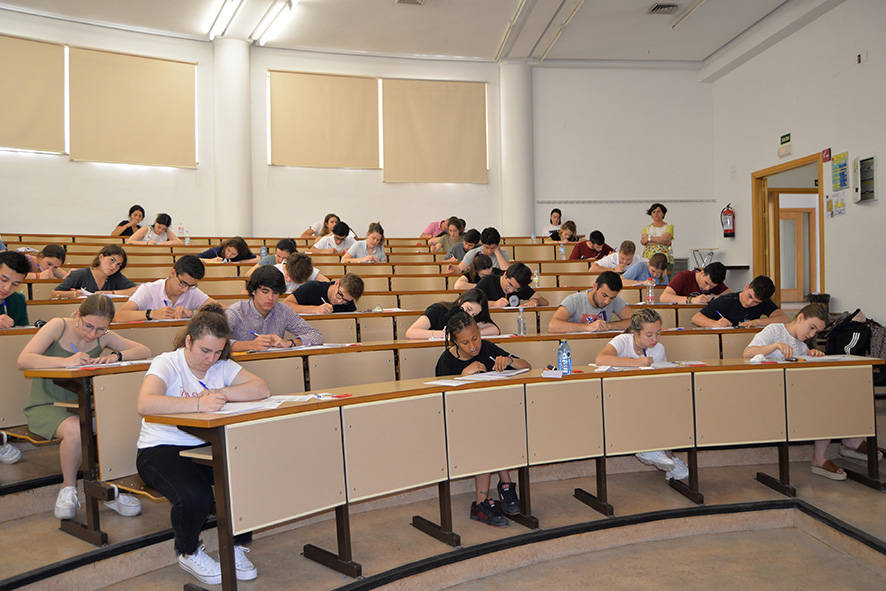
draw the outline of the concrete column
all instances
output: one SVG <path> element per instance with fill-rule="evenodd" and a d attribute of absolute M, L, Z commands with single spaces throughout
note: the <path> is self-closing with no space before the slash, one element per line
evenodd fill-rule
<path fill-rule="evenodd" d="M 213 79 L 215 172 L 214 176 L 215 196 L 215 234 L 224 236 L 241 235 L 248 236 L 253 234 L 252 207 L 250 105 L 250 45 L 247 41 L 233 38 L 218 38 L 213 41 L 214 73 Z"/>
<path fill-rule="evenodd" d="M 520 61 L 500 62 L 501 141 L 502 163 L 502 226 L 500 230 L 503 235 L 530 235 L 534 227 L 535 202 L 534 189 L 532 81 L 532 70 L 528 63 Z"/>

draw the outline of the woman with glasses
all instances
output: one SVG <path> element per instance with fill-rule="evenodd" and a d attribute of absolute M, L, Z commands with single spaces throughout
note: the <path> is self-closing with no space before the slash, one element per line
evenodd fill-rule
<path fill-rule="evenodd" d="M 51 292 L 51 299 L 76 298 L 82 295 L 81 290 L 90 293 L 131 296 L 136 290 L 138 285 L 123 275 L 122 270 L 127 266 L 127 256 L 125 251 L 120 245 L 110 244 L 103 247 L 92 262 L 90 268 L 82 268 L 71 271 L 60 285 Z"/>
<path fill-rule="evenodd" d="M 54 318 L 44 325 L 27 344 L 18 358 L 17 364 L 20 370 L 105 364 L 151 357 L 151 351 L 145 346 L 108 331 L 115 314 L 115 308 L 110 298 L 96 294 L 87 297 L 72 318 Z M 31 397 L 24 411 L 28 419 L 28 426 L 31 431 L 46 439 L 60 439 L 60 457 L 63 481 L 55 506 L 55 516 L 60 519 L 73 519 L 80 505 L 76 491 L 77 474 L 82 462 L 79 418 L 60 406 L 55 406 L 55 402 L 77 402 L 77 395 L 47 378 L 34 378 L 32 382 Z M 120 493 L 117 498 L 104 504 L 122 515 L 132 516 L 140 514 L 141 504 L 134 497 Z M 107 355 L 101 355 L 104 349 L 111 350 Z"/>

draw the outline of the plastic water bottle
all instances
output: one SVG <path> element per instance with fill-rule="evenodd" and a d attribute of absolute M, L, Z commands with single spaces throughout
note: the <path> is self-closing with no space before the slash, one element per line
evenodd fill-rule
<path fill-rule="evenodd" d="M 178 235 L 179 237 L 183 235 L 184 232 L 183 225 L 182 223 L 179 223 L 178 228 Z"/>
<path fill-rule="evenodd" d="M 536 240 L 536 234 L 534 230 L 531 234 L 531 242 L 534 244 Z"/>
<path fill-rule="evenodd" d="M 570 375 L 572 371 L 571 349 L 566 340 L 561 340 L 558 349 L 558 368 L 563 375 Z"/>
<path fill-rule="evenodd" d="M 189 231 L 186 230 L 184 240 L 185 245 L 190 245 L 191 241 L 190 234 L 189 236 Z"/>
<path fill-rule="evenodd" d="M 540 286 L 540 278 L 539 273 L 537 269 L 533 270 L 532 283 L 534 289 L 538 289 Z"/>
<path fill-rule="evenodd" d="M 267 246 L 263 244 L 260 248 L 260 257 L 263 258 L 268 255 L 268 251 Z"/>
<path fill-rule="evenodd" d="M 646 304 L 651 305 L 655 303 L 654 292 L 654 284 L 650 282 L 651 283 L 647 283 L 646 290 Z"/>
<path fill-rule="evenodd" d="M 524 313 L 524 309 L 520 307 L 517 322 L 517 332 L 518 336 L 525 337 L 527 332 L 526 325 L 526 319 Z"/>
<path fill-rule="evenodd" d="M 558 256 L 559 260 L 566 260 L 566 251 L 565 247 L 566 246 L 561 243 L 558 248 Z"/>

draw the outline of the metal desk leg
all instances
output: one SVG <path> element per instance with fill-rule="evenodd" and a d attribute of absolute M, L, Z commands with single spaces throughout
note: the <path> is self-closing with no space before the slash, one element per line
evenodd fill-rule
<path fill-rule="evenodd" d="M 606 470 L 605 457 L 600 457 L 596 458 L 596 496 L 581 488 L 574 489 L 574 497 L 594 509 L 606 516 L 611 516 L 615 513 L 613 506 L 607 502 L 607 493 Z"/>
<path fill-rule="evenodd" d="M 788 453 L 789 447 L 787 442 L 778 443 L 779 478 L 777 479 L 760 471 L 756 475 L 756 480 L 769 487 L 789 497 L 796 497 L 796 489 L 790 485 L 789 457 Z"/>
<path fill-rule="evenodd" d="M 700 505 L 704 503 L 704 496 L 699 492 L 698 483 L 697 450 L 695 447 L 688 449 L 687 463 L 689 470 L 688 484 L 676 479 L 671 479 L 667 481 L 669 486 L 686 497 L 693 502 Z"/>
<path fill-rule="evenodd" d="M 425 518 L 417 515 L 413 517 L 412 525 L 421 531 L 451 546 L 456 547 L 460 545 L 460 536 L 452 531 L 451 485 L 449 479 L 438 483 L 438 490 L 440 513 L 440 525 L 436 524 Z"/>

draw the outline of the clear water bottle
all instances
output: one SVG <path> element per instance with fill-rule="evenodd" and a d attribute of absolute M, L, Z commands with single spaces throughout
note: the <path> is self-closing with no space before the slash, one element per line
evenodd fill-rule
<path fill-rule="evenodd" d="M 565 245 L 561 243 L 558 248 L 558 256 L 559 260 L 566 260 L 566 252 Z"/>
<path fill-rule="evenodd" d="M 185 245 L 190 245 L 191 241 L 190 234 L 189 236 L 189 231 L 186 230 L 185 233 L 184 241 Z"/>
<path fill-rule="evenodd" d="M 539 273 L 537 269 L 533 270 L 532 283 L 534 289 L 538 289 L 540 286 L 540 278 Z"/>
<path fill-rule="evenodd" d="M 527 332 L 526 325 L 526 320 L 523 307 L 519 309 L 517 324 L 517 336 L 525 337 Z"/>
<path fill-rule="evenodd" d="M 571 349 L 566 340 L 561 340 L 558 349 L 558 368 L 563 375 L 570 375 L 572 371 Z"/>
<path fill-rule="evenodd" d="M 178 236 L 180 237 L 182 236 L 184 232 L 183 225 L 182 223 L 179 223 L 178 228 Z"/>
<path fill-rule="evenodd" d="M 654 290 L 654 285 L 652 282 L 648 282 L 646 288 L 646 304 L 651 305 L 655 303 Z"/>
<path fill-rule="evenodd" d="M 260 248 L 260 257 L 263 258 L 268 255 L 268 251 L 267 246 L 263 244 Z"/>
<path fill-rule="evenodd" d="M 534 243 L 535 243 L 536 239 L 536 234 L 534 230 L 531 235 L 531 242 Z"/>

